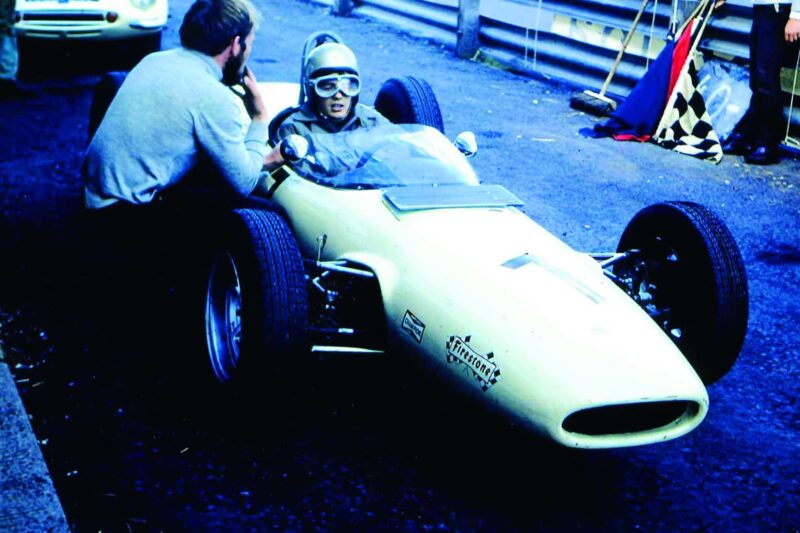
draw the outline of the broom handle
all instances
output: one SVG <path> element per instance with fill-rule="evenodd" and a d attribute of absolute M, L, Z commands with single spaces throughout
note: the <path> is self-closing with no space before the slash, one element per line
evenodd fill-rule
<path fill-rule="evenodd" d="M 786 132 L 784 139 L 785 144 L 788 142 L 791 125 L 791 121 L 793 112 L 795 95 L 797 84 L 797 74 L 800 67 L 800 50 L 799 48 L 797 59 L 794 75 L 792 87 L 792 92 L 790 100 L 789 116 L 788 116 Z"/>
<path fill-rule="evenodd" d="M 651 0 L 643 0 L 642 4 L 637 13 L 634 19 L 631 27 L 623 42 L 621 47 L 599 93 L 601 97 L 604 96 L 617 69 L 621 61 L 625 51 L 632 37 L 641 17 L 650 1 Z"/>
<path fill-rule="evenodd" d="M 700 0 L 691 13 L 684 21 L 678 29 L 675 34 L 675 38 L 679 38 L 682 33 L 692 20 L 698 16 L 702 10 L 706 8 L 709 0 Z M 715 2 L 718 0 L 714 0 Z"/>

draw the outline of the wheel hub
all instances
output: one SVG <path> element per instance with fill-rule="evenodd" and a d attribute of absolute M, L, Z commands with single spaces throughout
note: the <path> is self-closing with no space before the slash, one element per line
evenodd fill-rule
<path fill-rule="evenodd" d="M 211 270 L 206 298 L 206 337 L 210 362 L 215 376 L 222 384 L 231 381 L 235 376 L 239 360 L 242 334 L 241 295 L 240 279 L 234 258 L 228 251 L 222 251 L 216 259 Z"/>

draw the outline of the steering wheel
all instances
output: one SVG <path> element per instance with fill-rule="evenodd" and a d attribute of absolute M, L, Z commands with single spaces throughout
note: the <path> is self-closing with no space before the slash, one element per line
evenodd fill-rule
<path fill-rule="evenodd" d="M 388 137 L 378 141 L 372 146 L 364 152 L 355 166 L 354 169 L 362 168 L 370 159 L 374 159 L 375 153 L 379 151 L 389 144 L 395 144 L 397 140 L 395 137 Z"/>

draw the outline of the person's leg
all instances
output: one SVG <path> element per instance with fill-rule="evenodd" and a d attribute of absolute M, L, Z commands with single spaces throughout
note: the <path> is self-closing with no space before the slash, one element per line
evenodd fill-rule
<path fill-rule="evenodd" d="M 159 335 L 163 346 L 176 350 L 187 348 L 194 350 L 202 340 L 205 293 L 212 260 L 212 254 L 217 238 L 222 213 L 228 209 L 229 202 L 224 191 L 201 181 L 184 183 L 160 194 L 153 207 L 162 228 L 159 239 L 161 251 L 160 262 L 162 277 L 160 281 L 161 291 L 164 298 L 159 320 Z"/>
<path fill-rule="evenodd" d="M 753 7 L 753 25 L 751 33 L 750 84 L 753 93 L 749 112 L 751 120 L 750 124 L 754 151 L 747 160 L 752 163 L 771 163 L 777 161 L 777 150 L 784 122 L 780 76 L 784 47 L 784 29 L 788 16 L 789 10 L 788 6 L 781 6 L 778 11 L 771 5 Z"/>
<path fill-rule="evenodd" d="M 751 95 L 747 110 L 744 116 L 737 125 L 733 133 L 725 142 L 722 147 L 725 154 L 746 156 L 752 153 L 754 145 L 755 127 L 758 121 L 758 112 L 760 96 L 755 89 L 756 82 L 758 78 L 758 71 L 756 70 L 761 49 L 760 45 L 763 25 L 761 10 L 753 7 L 749 44 L 749 83 L 751 91 Z"/>
<path fill-rule="evenodd" d="M 84 257 L 87 300 L 90 306 L 87 314 L 93 318 L 97 327 L 97 335 L 112 343 L 138 343 L 146 340 L 150 337 L 159 314 L 164 308 L 163 274 L 164 270 L 158 239 L 159 226 L 150 206 L 137 206 L 121 202 L 99 210 L 86 210 L 84 228 Z"/>

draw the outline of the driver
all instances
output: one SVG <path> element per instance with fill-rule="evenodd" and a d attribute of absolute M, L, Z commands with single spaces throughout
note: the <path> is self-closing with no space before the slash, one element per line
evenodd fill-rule
<path fill-rule="evenodd" d="M 260 15 L 248 0 L 194 0 L 179 29 L 182 47 L 149 55 L 130 72 L 114 98 L 87 149 L 82 168 L 85 179 L 85 206 L 95 212 L 135 211 L 132 207 L 148 206 L 166 198 L 183 201 L 183 191 L 197 190 L 193 181 L 208 168 L 216 170 L 211 188 L 230 194 L 239 202 L 249 196 L 260 182 L 262 168 L 273 169 L 285 162 L 280 147 L 267 151 L 268 113 L 253 72 L 245 67 L 252 50 Z M 230 87 L 241 85 L 245 93 L 239 94 L 251 119 L 246 125 Z"/>
<path fill-rule="evenodd" d="M 301 83 L 306 97 L 300 108 L 285 119 L 278 130 L 278 138 L 282 139 L 291 134 L 298 134 L 308 138 L 314 134 L 350 131 L 358 128 L 389 124 L 391 122 L 374 109 L 358 102 L 360 87 L 359 69 L 355 55 L 346 45 L 335 42 L 326 42 L 313 49 L 306 58 L 301 75 Z"/>

